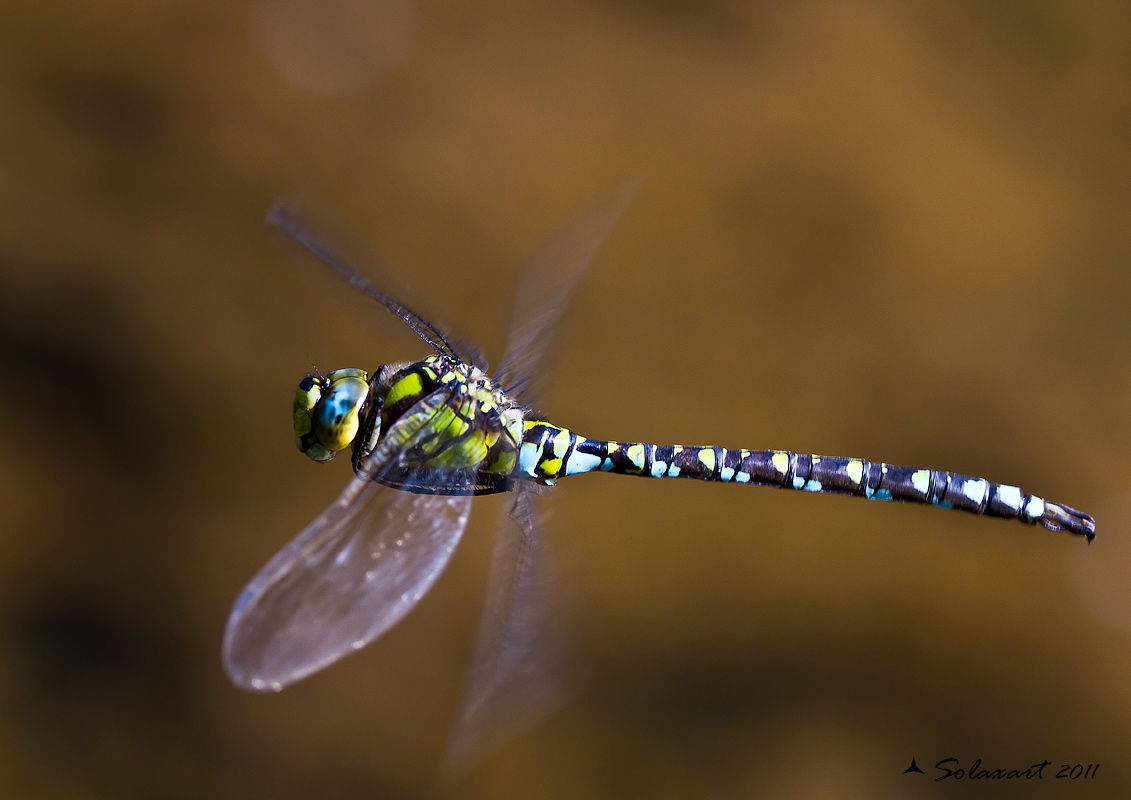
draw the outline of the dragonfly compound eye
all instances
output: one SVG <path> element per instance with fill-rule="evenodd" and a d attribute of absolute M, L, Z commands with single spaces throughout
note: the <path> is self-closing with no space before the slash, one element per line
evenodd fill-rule
<path fill-rule="evenodd" d="M 295 397 L 293 416 L 297 446 L 304 454 L 316 461 L 329 460 L 339 451 L 349 446 L 355 437 L 359 427 L 359 413 L 368 395 L 367 372 L 356 369 L 344 369 L 333 372 L 326 378 L 308 376 L 299 384 Z"/>

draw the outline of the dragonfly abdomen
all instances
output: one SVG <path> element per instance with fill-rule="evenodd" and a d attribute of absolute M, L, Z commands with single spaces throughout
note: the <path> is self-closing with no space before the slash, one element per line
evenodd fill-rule
<path fill-rule="evenodd" d="M 1011 519 L 1086 536 L 1090 540 L 1094 535 L 1094 520 L 1085 514 L 1027 493 L 1017 487 L 950 472 L 893 465 L 859 458 L 810 455 L 778 450 L 752 450 L 591 440 L 548 422 L 525 421 L 518 471 L 526 477 L 550 484 L 560 477 L 594 470 L 647 477 L 689 478 L 730 483 L 745 483 L 814 492 L 859 496 L 869 499 L 934 505 L 981 515 Z"/>

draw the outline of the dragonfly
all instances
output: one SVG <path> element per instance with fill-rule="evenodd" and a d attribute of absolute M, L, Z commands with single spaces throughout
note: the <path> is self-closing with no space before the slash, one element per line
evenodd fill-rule
<path fill-rule="evenodd" d="M 491 375 L 480 352 L 429 321 L 358 273 L 286 205 L 275 207 L 268 219 L 356 289 L 399 317 L 432 351 L 421 360 L 308 374 L 299 383 L 292 407 L 297 449 L 319 463 L 349 450 L 354 475 L 337 499 L 262 568 L 236 600 L 225 630 L 222 661 L 236 686 L 255 691 L 277 691 L 328 666 L 376 639 L 403 618 L 435 584 L 462 536 L 475 496 L 514 492 L 510 522 L 502 527 L 492 559 L 487 598 L 457 738 L 470 751 L 474 740 L 522 723 L 551 704 L 553 667 L 536 629 L 545 611 L 539 588 L 545 559 L 534 495 L 562 478 L 592 472 L 753 485 L 927 505 L 1018 521 L 1093 539 L 1096 525 L 1089 515 L 1005 484 L 942 470 L 901 466 L 854 457 L 831 457 L 786 451 L 624 442 L 589 438 L 551 422 L 537 411 L 554 348 L 555 333 L 583 273 L 637 188 L 629 183 L 564 227 L 524 268 L 517 283 L 512 322 L 500 368 Z"/>

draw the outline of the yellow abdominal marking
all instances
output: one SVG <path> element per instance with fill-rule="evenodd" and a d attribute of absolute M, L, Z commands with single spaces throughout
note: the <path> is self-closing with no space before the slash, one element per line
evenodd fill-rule
<path fill-rule="evenodd" d="M 553 451 L 557 461 L 560 465 L 562 459 L 569 448 L 570 438 L 570 431 L 563 429 L 553 437 Z"/>

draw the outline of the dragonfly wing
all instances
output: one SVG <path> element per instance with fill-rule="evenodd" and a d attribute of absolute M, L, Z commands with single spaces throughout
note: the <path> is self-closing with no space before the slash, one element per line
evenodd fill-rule
<path fill-rule="evenodd" d="M 277 690 L 325 667 L 375 639 L 401 619 L 431 587 L 447 563 L 467 523 L 472 497 L 404 492 L 375 483 L 386 472 L 403 469 L 404 452 L 432 432 L 427 423 L 449 398 L 444 391 L 423 399 L 393 426 L 338 499 L 261 570 L 238 598 L 226 628 L 223 651 L 224 666 L 234 683 L 249 690 Z M 446 478 L 461 486 L 474 481 L 474 469 L 449 473 Z"/>
<path fill-rule="evenodd" d="M 557 231 L 545 246 L 531 257 L 523 268 L 516 291 L 512 322 L 502 362 L 496 378 L 501 387 L 526 406 L 537 406 L 542 385 L 548 377 L 547 363 L 550 359 L 555 332 L 569 305 L 577 285 L 592 259 L 640 185 L 640 178 L 623 185 Z"/>
<path fill-rule="evenodd" d="M 563 626 L 551 624 L 551 601 L 554 596 L 552 563 L 545 540 L 539 536 L 536 511 L 529 490 L 520 483 L 511 513 L 511 521 L 500 529 L 493 552 L 486 599 L 464 706 L 440 774 L 441 785 L 451 785 L 474 763 L 562 704 L 568 696 Z"/>
<path fill-rule="evenodd" d="M 338 240 L 345 238 L 339 235 L 331 237 L 320 231 L 325 225 L 314 221 L 311 214 L 296 197 L 277 203 L 267 215 L 267 222 L 284 232 L 341 277 L 354 288 L 385 306 L 438 353 L 456 358 L 475 365 L 486 371 L 487 365 L 482 353 L 476 346 L 454 337 L 375 285 L 351 267 L 329 242 L 331 238 Z M 383 259 L 370 255 L 365 259 L 371 270 L 386 274 L 391 272 Z"/>

